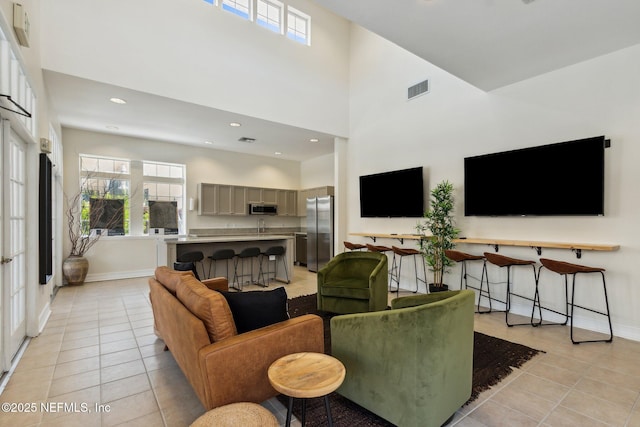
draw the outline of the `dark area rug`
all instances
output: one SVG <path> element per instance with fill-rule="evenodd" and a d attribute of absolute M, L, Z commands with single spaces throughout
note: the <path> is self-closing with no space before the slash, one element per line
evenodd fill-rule
<path fill-rule="evenodd" d="M 499 382 L 512 372 L 512 367 L 519 367 L 541 351 L 522 345 L 486 335 L 478 332 L 474 332 L 474 351 L 472 393 L 467 404 L 475 400 L 482 391 L 486 390 Z M 392 426 L 394 425 L 334 392 L 329 396 L 334 426 L 339 427 Z M 290 317 L 295 317 L 307 314 L 316 314 L 323 318 L 325 337 L 325 353 L 331 354 L 330 320 L 333 314 L 317 311 L 316 294 L 293 298 L 288 301 Z M 322 426 L 327 425 L 326 413 L 323 399 L 308 399 L 306 405 L 306 426 Z M 293 413 L 299 418 L 301 414 L 301 399 L 295 399 Z M 286 407 L 288 403 L 288 397 L 280 395 L 279 399 Z"/>

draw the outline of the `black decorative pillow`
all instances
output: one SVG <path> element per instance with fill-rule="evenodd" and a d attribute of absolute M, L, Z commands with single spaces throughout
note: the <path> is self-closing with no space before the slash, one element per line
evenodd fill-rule
<path fill-rule="evenodd" d="M 282 287 L 267 291 L 229 292 L 221 291 L 227 301 L 232 313 L 238 334 L 253 330 L 283 321 L 289 319 L 286 290 Z"/>
<path fill-rule="evenodd" d="M 174 270 L 181 271 L 191 271 L 195 274 L 194 275 L 197 280 L 200 280 L 195 263 L 193 262 L 175 262 L 174 265 Z"/>

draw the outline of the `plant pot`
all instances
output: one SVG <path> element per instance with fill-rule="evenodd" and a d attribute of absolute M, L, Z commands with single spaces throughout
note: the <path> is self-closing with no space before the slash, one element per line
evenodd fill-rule
<path fill-rule="evenodd" d="M 448 285 L 444 284 L 437 286 L 435 284 L 431 283 L 429 285 L 429 293 L 440 292 L 444 291 L 448 291 Z"/>
<path fill-rule="evenodd" d="M 84 282 L 88 273 L 89 263 L 87 259 L 83 257 L 79 256 L 70 256 L 63 261 L 62 269 L 64 277 L 69 285 L 82 285 Z"/>

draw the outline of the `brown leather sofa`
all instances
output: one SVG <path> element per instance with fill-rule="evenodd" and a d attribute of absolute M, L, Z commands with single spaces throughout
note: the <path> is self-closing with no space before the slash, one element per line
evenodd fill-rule
<path fill-rule="evenodd" d="M 267 374 L 268 367 L 277 359 L 285 355 L 298 352 L 324 352 L 323 323 L 321 317 L 314 315 L 305 315 L 241 334 L 237 333 L 231 312 L 225 298 L 220 293 L 208 288 L 223 290 L 228 286 L 226 278 L 208 279 L 206 285 L 196 279 L 191 272 L 178 272 L 165 267 L 157 267 L 155 277 L 149 278 L 150 296 L 157 335 L 162 338 L 202 403 L 207 410 L 234 402 L 261 402 L 279 394 L 270 385 Z"/>

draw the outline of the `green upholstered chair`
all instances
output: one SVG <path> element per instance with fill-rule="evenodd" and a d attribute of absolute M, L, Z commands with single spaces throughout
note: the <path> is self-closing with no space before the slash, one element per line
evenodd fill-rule
<path fill-rule="evenodd" d="M 474 292 L 470 290 L 459 290 L 398 298 L 393 300 L 391 310 L 335 316 L 331 320 L 332 355 L 341 361 L 346 367 L 346 377 L 338 393 L 396 425 L 403 426 L 440 427 L 470 398 L 472 388 L 474 331 Z"/>
<path fill-rule="evenodd" d="M 326 264 L 317 274 L 318 289 L 317 294 L 317 306 L 318 310 L 341 314 L 375 311 L 384 310 L 387 306 L 388 262 L 386 255 L 374 252 L 345 252 L 337 255 Z"/>

